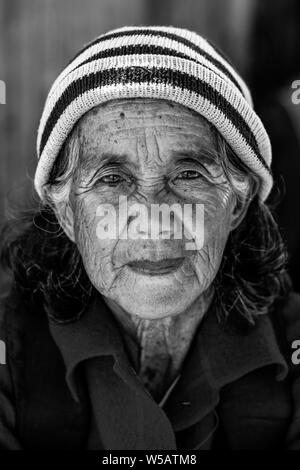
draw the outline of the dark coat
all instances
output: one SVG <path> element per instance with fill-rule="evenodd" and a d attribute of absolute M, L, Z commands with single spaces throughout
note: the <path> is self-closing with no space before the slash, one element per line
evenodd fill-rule
<path fill-rule="evenodd" d="M 99 296 L 94 300 L 80 319 L 70 324 L 61 324 L 49 319 L 43 310 L 35 311 L 15 293 L 2 302 L 0 325 L 0 339 L 6 342 L 6 365 L 0 365 L 0 447 L 4 449 L 147 449 L 179 449 L 257 449 L 300 448 L 300 366 L 293 366 L 290 357 L 293 351 L 290 344 L 300 337 L 300 295 L 292 293 L 285 303 L 268 315 L 260 316 L 255 327 L 245 335 L 219 326 L 213 311 L 209 311 L 197 331 L 178 380 L 163 406 L 159 406 L 143 386 L 132 365 L 127 343 L 111 313 Z"/>

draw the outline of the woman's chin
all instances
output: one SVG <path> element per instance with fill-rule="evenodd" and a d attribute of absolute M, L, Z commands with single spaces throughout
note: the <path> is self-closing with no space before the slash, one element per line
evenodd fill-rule
<path fill-rule="evenodd" d="M 199 283 L 194 271 L 190 270 L 189 272 L 180 268 L 173 271 L 162 273 L 150 273 L 145 271 L 141 272 L 124 265 L 119 271 L 110 277 L 114 280 L 107 291 L 103 290 L 94 279 L 93 283 L 96 289 L 103 295 L 114 302 L 131 315 L 134 315 L 146 319 L 160 319 L 170 316 L 174 316 L 181 313 L 189 307 L 197 298 L 201 293 L 199 290 Z"/>
<path fill-rule="evenodd" d="M 157 308 L 155 308 L 157 304 L 144 302 L 146 303 L 136 301 L 130 305 L 126 303 L 122 303 L 121 307 L 126 310 L 129 315 L 138 317 L 145 320 L 160 320 L 167 317 L 175 316 L 181 313 L 185 308 L 183 305 L 182 308 L 178 308 L 178 304 L 174 305 L 166 304 L 168 305 L 161 305 Z"/>
<path fill-rule="evenodd" d="M 141 318 L 152 320 L 178 315 L 188 308 L 191 303 L 196 299 L 199 294 L 195 292 L 190 292 L 188 296 L 184 291 L 173 285 L 167 287 L 160 285 L 152 285 L 150 290 L 148 286 L 143 286 L 139 287 L 138 283 L 127 287 L 125 296 L 124 288 L 119 291 L 114 299 L 123 309 L 131 315 L 135 315 Z"/>

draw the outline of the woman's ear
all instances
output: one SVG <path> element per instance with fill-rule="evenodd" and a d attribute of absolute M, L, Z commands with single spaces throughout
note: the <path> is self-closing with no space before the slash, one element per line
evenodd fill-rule
<path fill-rule="evenodd" d="M 58 203 L 54 203 L 55 208 L 54 208 L 57 219 L 62 228 L 67 236 L 71 241 L 75 243 L 74 224 L 74 214 L 69 202 Z"/>

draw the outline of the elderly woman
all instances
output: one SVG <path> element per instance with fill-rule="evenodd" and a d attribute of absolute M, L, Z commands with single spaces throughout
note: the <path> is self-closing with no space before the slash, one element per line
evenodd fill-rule
<path fill-rule="evenodd" d="M 290 347 L 299 332 L 300 299 L 292 292 L 286 268 L 286 253 L 276 224 L 265 202 L 272 188 L 270 143 L 265 129 L 253 109 L 250 91 L 232 66 L 207 40 L 190 31 L 169 27 L 126 27 L 100 36 L 83 48 L 56 79 L 47 98 L 38 132 L 38 163 L 34 184 L 40 199 L 39 208 L 3 229 L 2 261 L 12 272 L 12 286 L 2 305 L 0 338 L 6 343 L 7 364 L 0 366 L 0 443 L 4 449 L 219 449 L 300 448 L 297 367 L 290 362 Z"/>

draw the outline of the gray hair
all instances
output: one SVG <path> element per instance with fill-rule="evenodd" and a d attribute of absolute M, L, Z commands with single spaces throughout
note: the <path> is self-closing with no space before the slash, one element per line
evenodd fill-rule
<path fill-rule="evenodd" d="M 81 154 L 80 129 L 81 120 L 79 120 L 66 140 L 54 165 L 47 184 L 44 187 L 44 193 L 47 204 L 54 205 L 60 205 L 68 202 L 74 174 L 80 163 Z M 240 200 L 244 200 L 246 196 L 251 200 L 257 192 L 259 183 L 257 175 L 244 164 L 234 153 L 229 145 L 211 123 L 210 128 L 215 136 L 216 147 L 210 150 L 210 154 L 215 160 L 220 162 L 220 166 L 235 195 Z M 60 170 L 57 174 L 58 163 L 60 166 Z"/>

